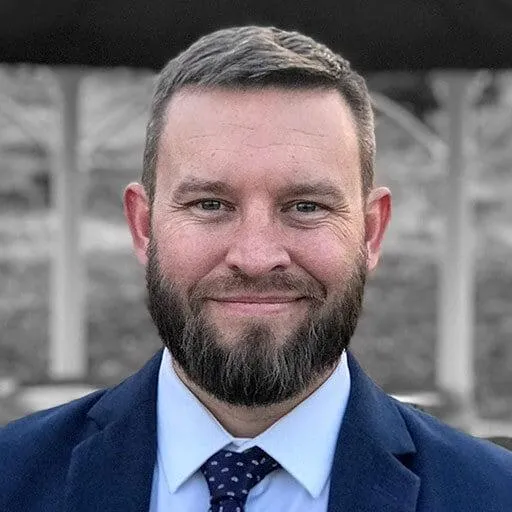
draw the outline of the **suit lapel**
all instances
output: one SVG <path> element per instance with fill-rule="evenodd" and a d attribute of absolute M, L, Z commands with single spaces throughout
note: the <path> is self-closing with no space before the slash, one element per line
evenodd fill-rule
<path fill-rule="evenodd" d="M 161 356 L 160 351 L 142 370 L 105 394 L 89 412 L 87 429 L 93 433 L 74 449 L 67 478 L 66 499 L 66 512 L 90 512 L 94 511 L 125 512 L 139 512 L 149 509 L 152 480 L 156 455 L 156 400 L 158 373 Z"/>
<path fill-rule="evenodd" d="M 351 377 L 351 389 L 350 396 L 338 439 L 332 470 L 328 512 L 345 512 L 349 510 L 355 512 L 412 512 L 416 510 L 416 503 L 420 486 L 420 478 L 407 468 L 407 461 L 415 454 L 415 448 L 405 423 L 394 402 L 366 376 L 350 353 L 348 358 Z"/>

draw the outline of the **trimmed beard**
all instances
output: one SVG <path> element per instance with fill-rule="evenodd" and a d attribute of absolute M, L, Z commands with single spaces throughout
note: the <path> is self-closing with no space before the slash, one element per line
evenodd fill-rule
<path fill-rule="evenodd" d="M 256 280 L 241 273 L 235 273 L 220 280 L 198 283 L 189 289 L 186 297 L 181 296 L 177 286 L 163 276 L 158 259 L 156 243 L 151 238 L 146 269 L 147 307 L 162 341 L 190 381 L 220 401 L 236 406 L 257 407 L 280 403 L 298 396 L 335 367 L 353 335 L 362 309 L 362 301 L 366 278 L 366 248 L 362 245 L 351 274 L 335 298 L 327 302 L 325 288 L 312 278 L 306 282 L 283 271 Z M 255 321 L 249 323 L 232 344 L 223 343 L 222 334 L 214 324 L 205 317 L 203 304 L 213 288 L 216 292 L 259 293 L 280 291 L 297 292 L 310 303 L 308 314 L 303 322 L 283 340 L 277 340 L 271 326 Z"/>

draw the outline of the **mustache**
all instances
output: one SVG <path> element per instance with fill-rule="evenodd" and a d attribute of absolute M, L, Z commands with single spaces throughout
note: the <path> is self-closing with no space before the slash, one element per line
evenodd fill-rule
<path fill-rule="evenodd" d="M 325 300 L 327 292 L 323 285 L 312 279 L 300 278 L 285 272 L 280 272 L 275 274 L 271 274 L 255 278 L 246 275 L 242 273 L 234 273 L 229 275 L 203 280 L 195 285 L 190 291 L 190 299 L 194 301 L 200 301 L 208 299 L 217 294 L 229 295 L 258 294 L 271 294 L 275 292 L 288 292 L 317 302 L 321 302 Z"/>

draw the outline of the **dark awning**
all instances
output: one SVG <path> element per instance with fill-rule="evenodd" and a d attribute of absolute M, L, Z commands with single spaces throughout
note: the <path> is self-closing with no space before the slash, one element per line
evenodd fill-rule
<path fill-rule="evenodd" d="M 297 29 L 317 38 L 345 55 L 360 70 L 404 70 L 442 68 L 512 68 L 512 0 L 242 0 L 1 0 L 0 5 L 0 61 L 51 64 L 68 64 L 159 68 L 169 59 L 201 35 L 222 27 L 244 24 L 274 25 L 288 29 Z"/>

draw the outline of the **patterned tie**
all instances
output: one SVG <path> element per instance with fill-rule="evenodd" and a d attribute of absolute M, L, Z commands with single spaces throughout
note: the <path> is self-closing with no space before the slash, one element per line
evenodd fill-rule
<path fill-rule="evenodd" d="M 243 512 L 248 495 L 252 488 L 270 473 L 280 467 L 278 463 L 261 449 L 256 446 L 240 453 L 221 450 L 208 459 L 201 468 L 202 472 L 206 479 L 210 492 L 210 512 Z"/>

